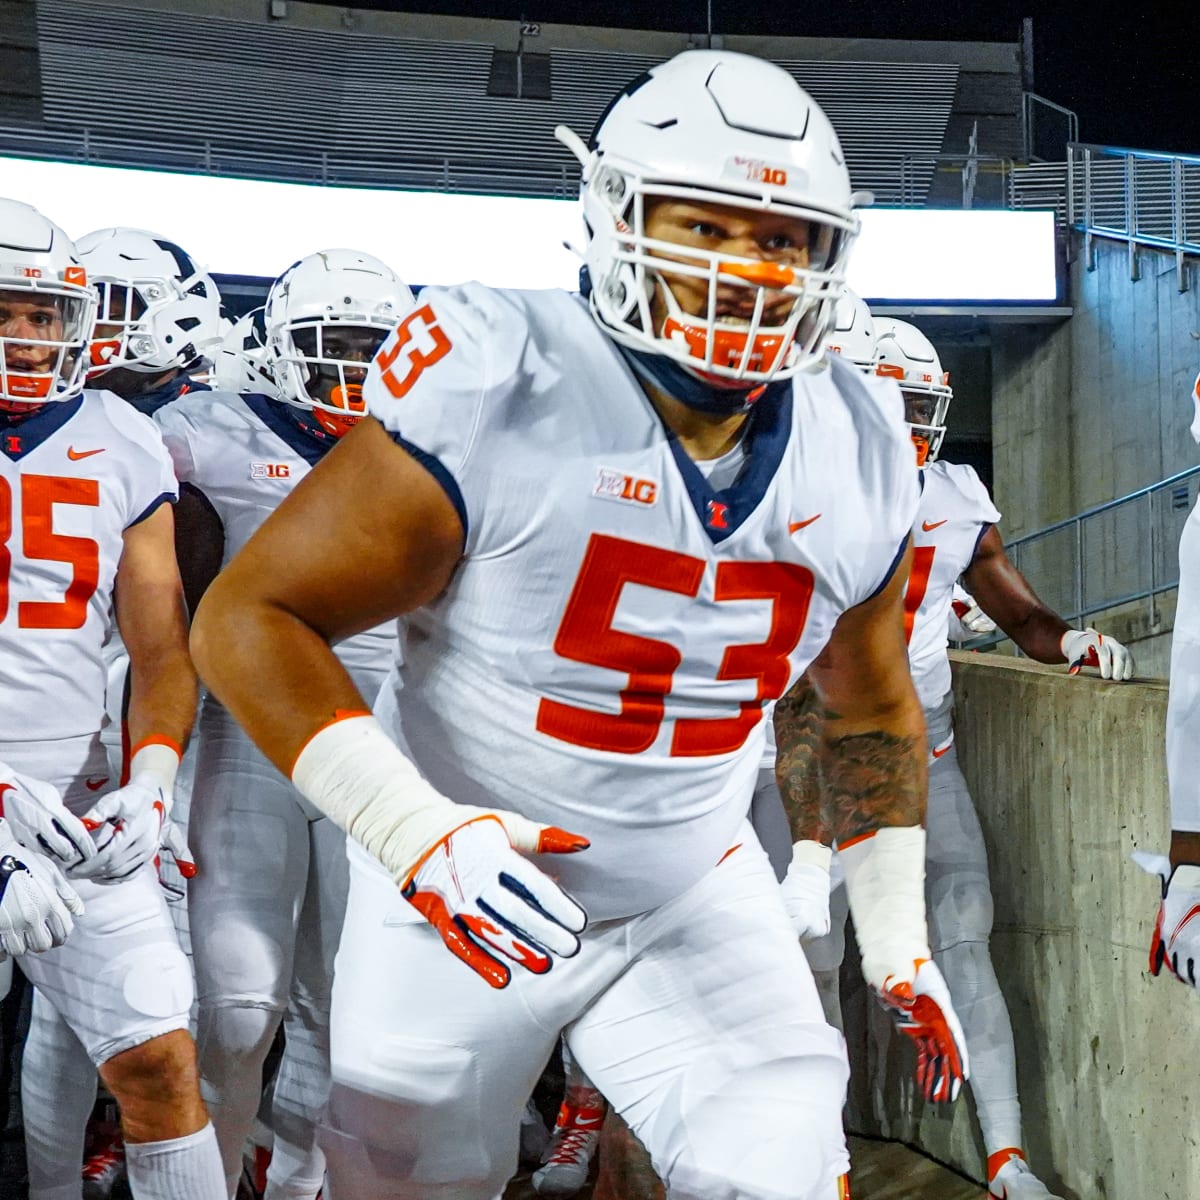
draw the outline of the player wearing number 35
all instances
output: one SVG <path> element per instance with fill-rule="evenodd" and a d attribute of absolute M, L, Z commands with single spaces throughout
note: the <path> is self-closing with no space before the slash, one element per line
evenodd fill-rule
<path fill-rule="evenodd" d="M 225 1194 L 215 1138 L 200 1096 L 189 1018 L 194 986 L 153 869 L 181 755 L 196 713 L 196 680 L 188 655 L 182 591 L 174 556 L 172 506 L 177 490 L 170 459 L 152 422 L 111 393 L 83 389 L 98 300 L 64 232 L 27 205 L 3 199 L 0 203 L 0 691 L 0 758 L 14 773 L 2 799 L 41 833 L 35 841 L 54 856 L 85 904 L 66 943 L 22 961 L 25 974 L 83 1047 L 120 1106 L 131 1190 L 136 1200 L 220 1200 Z M 130 657 L 131 691 L 127 723 L 132 750 L 122 787 L 112 775 L 100 734 L 105 718 L 106 667 L 101 651 L 114 617 Z M 78 1186 L 87 1108 L 54 1130 L 70 1173 L 66 1179 L 31 1178 L 31 1188 L 47 1194 Z M 52 1091 L 60 1079 L 34 1072 L 25 1085 Z M 71 1099 L 59 1094 L 57 1111 Z"/>
<path fill-rule="evenodd" d="M 905 654 L 901 617 L 908 539 L 919 501 L 911 446 L 896 385 L 821 359 L 858 221 L 839 144 L 824 114 L 784 71 L 751 57 L 709 51 L 683 53 L 618 94 L 587 144 L 565 128 L 557 134 L 581 159 L 588 240 L 584 294 L 430 288 L 382 347 L 363 387 L 369 413 L 286 499 L 210 588 L 193 627 L 193 652 L 205 682 L 298 789 L 350 834 L 352 882 L 332 1001 L 332 1097 L 323 1134 L 331 1192 L 358 1200 L 492 1200 L 515 1168 L 521 1110 L 561 1029 L 575 1059 L 642 1139 L 675 1200 L 834 1200 L 848 1166 L 840 1119 L 847 1071 L 842 1039 L 827 1025 L 769 864 L 745 818 L 762 753 L 765 708 L 809 668 L 831 715 L 817 736 L 830 738 L 851 893 L 868 978 L 921 1044 L 923 1079 L 932 1098 L 953 1096 L 967 1068 L 955 1020 L 927 944 L 922 890 L 925 733 Z M 394 615 L 408 614 L 404 664 L 370 713 L 328 645 Z"/>

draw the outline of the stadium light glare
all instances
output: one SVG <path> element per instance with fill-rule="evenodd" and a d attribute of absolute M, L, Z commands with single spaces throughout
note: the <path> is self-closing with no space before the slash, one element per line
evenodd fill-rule
<path fill-rule="evenodd" d="M 584 245 L 580 208 L 575 201 L 309 185 L 0 157 L 0 194 L 34 204 L 74 237 L 104 226 L 124 225 L 149 229 L 175 240 L 212 272 L 273 278 L 297 259 L 317 249 L 345 246 L 376 254 L 414 284 L 449 284 L 475 279 L 494 286 L 577 288 L 579 259 L 562 244 Z M 858 293 L 873 300 L 947 304 L 1053 303 L 1057 296 L 1053 216 L 1050 212 L 975 211 L 873 208 L 862 211 L 863 231 L 851 263 L 848 280 Z"/>

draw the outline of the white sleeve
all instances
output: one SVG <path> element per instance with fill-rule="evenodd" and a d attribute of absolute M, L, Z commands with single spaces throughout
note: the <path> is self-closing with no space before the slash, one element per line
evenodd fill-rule
<path fill-rule="evenodd" d="M 194 439 L 196 428 L 191 415 L 192 404 L 185 397 L 163 406 L 152 417 L 159 429 L 163 441 L 172 461 L 176 477 L 180 483 L 191 482 L 196 478 L 196 457 Z"/>
<path fill-rule="evenodd" d="M 178 485 L 170 457 L 154 422 L 111 393 L 103 393 L 108 418 L 131 447 L 123 468 L 126 509 L 124 516 L 124 527 L 128 529 L 146 519 L 164 502 L 174 503 L 178 498 Z"/>
<path fill-rule="evenodd" d="M 975 520 L 981 525 L 996 525 L 1001 519 L 1001 514 L 995 506 L 986 488 L 973 468 L 964 464 L 954 464 L 946 463 L 946 476 L 962 499 L 969 518 Z"/>
<path fill-rule="evenodd" d="M 363 390 L 368 409 L 396 441 L 421 462 L 439 482 L 458 511 L 468 538 L 488 493 L 488 473 L 477 448 L 492 444 L 492 436 L 512 425 L 512 410 L 529 384 L 521 365 L 529 335 L 527 320 L 518 296 L 472 283 L 449 289 L 425 288 L 418 304 L 384 343 L 370 368 Z"/>

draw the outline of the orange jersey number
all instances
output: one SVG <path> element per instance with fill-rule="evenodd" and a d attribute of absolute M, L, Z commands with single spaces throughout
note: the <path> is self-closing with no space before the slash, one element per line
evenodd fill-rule
<path fill-rule="evenodd" d="M 657 738 L 681 652 L 669 642 L 614 629 L 612 623 L 625 584 L 631 583 L 692 597 L 697 596 L 706 566 L 702 559 L 605 535 L 593 534 L 553 645 L 563 658 L 628 674 L 628 685 L 620 691 L 620 712 L 614 715 L 542 698 L 536 722 L 539 732 L 574 745 L 618 753 L 635 754 L 648 750 Z M 782 697 L 790 678 L 789 657 L 803 633 L 813 590 L 813 574 L 799 565 L 770 562 L 725 562 L 717 565 L 714 593 L 716 601 L 768 599 L 773 603 L 772 622 L 766 642 L 728 646 L 716 675 L 721 680 L 753 679 L 757 683 L 755 700 L 742 702 L 738 715 L 726 718 L 689 718 L 676 721 L 670 751 L 673 756 L 705 756 L 732 752 L 740 747 L 761 718 L 764 702 Z"/>
<path fill-rule="evenodd" d="M 21 601 L 18 605 L 18 627 L 33 629 L 65 629 L 82 627 L 86 620 L 88 603 L 97 588 L 99 579 L 99 546 L 93 539 L 57 534 L 53 531 L 53 505 L 70 504 L 94 507 L 99 505 L 99 484 L 95 479 L 26 475 L 21 477 L 22 527 L 22 548 L 25 559 L 68 563 L 72 569 L 72 578 L 62 599 L 55 601 Z M 0 621 L 8 615 L 12 555 L 8 545 L 13 533 L 11 487 L 6 480 L 0 479 Z"/>
<path fill-rule="evenodd" d="M 914 547 L 912 566 L 905 594 L 904 605 L 904 630 L 906 644 L 911 642 L 917 613 L 925 597 L 937 547 L 930 546 Z"/>
<path fill-rule="evenodd" d="M 436 315 L 428 303 L 412 311 L 399 325 L 391 337 L 380 350 L 375 360 L 381 371 L 381 379 L 390 394 L 397 399 L 403 398 L 415 384 L 424 370 L 442 359 L 453 348 L 449 338 L 437 323 Z M 402 374 L 396 370 L 397 363 L 401 358 L 406 368 Z"/>

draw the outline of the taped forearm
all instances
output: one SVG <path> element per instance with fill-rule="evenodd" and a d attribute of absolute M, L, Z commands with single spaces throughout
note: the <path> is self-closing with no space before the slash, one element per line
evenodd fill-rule
<path fill-rule="evenodd" d="M 292 767 L 291 778 L 300 793 L 383 864 L 398 882 L 405 882 L 429 837 L 426 826 L 444 829 L 452 802 L 429 784 L 371 714 L 354 714 L 339 718 L 318 730 L 305 744 Z M 462 819 L 468 820 L 472 811 L 464 807 Z"/>

